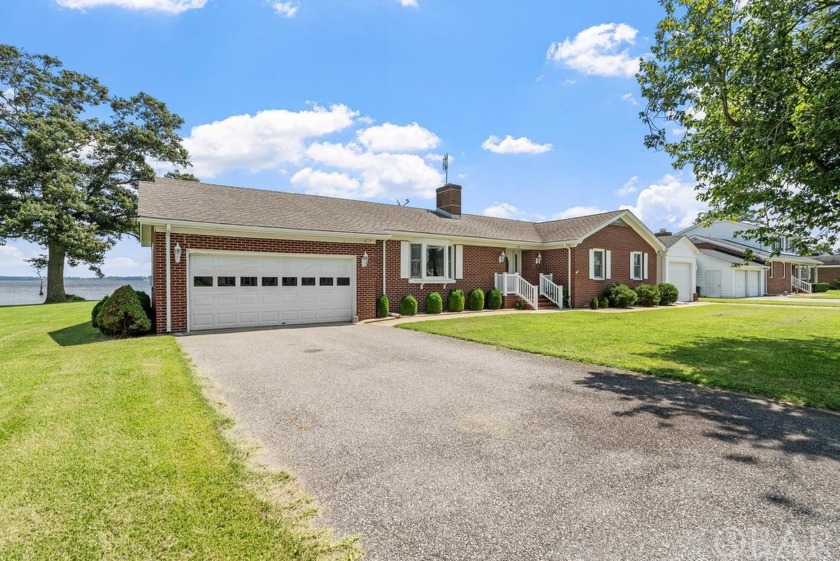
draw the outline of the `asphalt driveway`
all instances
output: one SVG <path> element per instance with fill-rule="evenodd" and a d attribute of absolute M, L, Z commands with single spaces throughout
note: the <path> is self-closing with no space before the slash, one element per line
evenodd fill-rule
<path fill-rule="evenodd" d="M 418 333 L 370 324 L 195 335 L 180 338 L 181 344 L 230 405 L 240 427 L 264 444 L 268 462 L 291 471 L 322 505 L 323 522 L 341 534 L 359 533 L 370 560 L 466 559 L 830 559 L 840 550 L 840 416 L 783 406 L 756 398 Z"/>

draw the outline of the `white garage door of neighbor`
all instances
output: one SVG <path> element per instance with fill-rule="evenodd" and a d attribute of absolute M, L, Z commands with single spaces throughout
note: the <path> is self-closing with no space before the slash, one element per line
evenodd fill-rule
<path fill-rule="evenodd" d="M 190 254 L 189 259 L 189 303 L 190 329 L 195 330 L 351 321 L 353 314 L 353 297 L 355 293 L 355 258 L 234 256 L 213 254 Z"/>
<path fill-rule="evenodd" d="M 753 297 L 760 296 L 759 287 L 759 277 L 760 273 L 757 271 L 747 271 L 747 296 Z"/>
<path fill-rule="evenodd" d="M 746 271 L 742 271 L 736 270 L 734 273 L 734 297 L 738 298 L 746 296 Z"/>
<path fill-rule="evenodd" d="M 690 302 L 694 291 L 692 287 L 694 284 L 691 277 L 691 266 L 687 263 L 670 263 L 669 278 L 669 282 L 677 287 L 679 292 L 678 301 L 685 302 Z"/>

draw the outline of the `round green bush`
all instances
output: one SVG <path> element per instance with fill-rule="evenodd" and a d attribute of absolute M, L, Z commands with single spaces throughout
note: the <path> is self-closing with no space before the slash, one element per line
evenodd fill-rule
<path fill-rule="evenodd" d="M 377 297 L 376 308 L 376 318 L 385 318 L 389 316 L 390 310 L 390 303 L 388 298 L 386 294 L 382 294 Z"/>
<path fill-rule="evenodd" d="M 597 310 L 599 307 L 599 302 L 598 298 L 593 298 L 590 302 L 590 308 L 593 310 Z"/>
<path fill-rule="evenodd" d="M 679 292 L 677 287 L 675 285 L 668 283 L 658 283 L 656 286 L 660 294 L 660 298 L 659 305 L 673 305 L 678 299 Z"/>
<path fill-rule="evenodd" d="M 647 284 L 642 284 L 635 288 L 635 291 L 638 297 L 637 302 L 638 305 L 644 307 L 652 307 L 659 304 L 661 297 L 658 289 L 655 285 Z"/>
<path fill-rule="evenodd" d="M 629 308 L 636 304 L 638 297 L 637 293 L 626 285 L 618 283 L 610 286 L 607 290 L 607 296 L 610 306 L 618 308 Z"/>
<path fill-rule="evenodd" d="M 503 298 L 501 293 L 497 288 L 492 288 L 487 291 L 486 304 L 487 308 L 492 310 L 496 310 L 501 308 L 503 304 Z"/>
<path fill-rule="evenodd" d="M 823 292 L 827 292 L 829 288 L 829 283 L 819 282 L 812 284 L 812 292 L 816 293 Z"/>
<path fill-rule="evenodd" d="M 97 317 L 97 323 L 100 330 L 104 333 L 118 337 L 133 336 L 148 333 L 151 329 L 151 320 L 143 309 L 139 298 L 135 290 L 129 284 L 117 289 L 103 305 Z"/>
<path fill-rule="evenodd" d="M 428 314 L 440 314 L 443 309 L 443 301 L 441 295 L 437 292 L 432 292 L 425 298 L 425 312 Z"/>
<path fill-rule="evenodd" d="M 599 307 L 604 309 L 609 308 L 609 301 L 607 297 L 606 296 L 601 299 L 599 303 Z"/>
<path fill-rule="evenodd" d="M 411 316 L 416 315 L 418 310 L 418 303 L 415 297 L 411 295 L 405 295 L 400 301 L 400 315 Z"/>
<path fill-rule="evenodd" d="M 109 298 L 107 295 L 96 304 L 95 305 L 92 310 L 91 315 L 91 323 L 93 327 L 98 328 L 97 318 L 103 306 Z"/>
<path fill-rule="evenodd" d="M 465 296 L 463 292 L 459 287 L 450 291 L 448 295 L 448 310 L 451 312 L 462 312 L 465 307 Z"/>
<path fill-rule="evenodd" d="M 136 291 L 137 296 L 140 301 L 141 306 L 146 313 L 153 326 L 155 323 L 155 310 L 152 306 L 152 302 L 150 296 L 146 292 L 142 291 Z"/>
<path fill-rule="evenodd" d="M 469 292 L 467 299 L 468 307 L 471 311 L 479 311 L 484 309 L 485 299 L 485 295 L 483 290 L 479 288 L 475 288 Z"/>

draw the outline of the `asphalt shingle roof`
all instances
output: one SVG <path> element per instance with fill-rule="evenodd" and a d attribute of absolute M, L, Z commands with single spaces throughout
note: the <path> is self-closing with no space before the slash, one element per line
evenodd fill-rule
<path fill-rule="evenodd" d="M 742 257 L 738 257 L 725 253 L 709 249 L 700 249 L 701 254 L 728 263 L 735 265 L 758 266 L 765 266 L 761 263 L 756 261 L 750 261 L 746 263 Z"/>
<path fill-rule="evenodd" d="M 536 243 L 575 241 L 626 211 L 616 211 L 569 219 L 537 223 L 508 219 L 465 214 L 459 219 L 444 218 L 431 210 L 320 196 L 224 186 L 162 178 L 158 178 L 153 182 L 140 182 L 138 215 L 141 219 L 174 220 L 221 225 L 230 225 L 377 235 L 400 232 Z"/>
<path fill-rule="evenodd" d="M 836 255 L 825 254 L 823 255 L 814 256 L 815 259 L 819 261 L 824 265 L 835 266 L 840 266 L 840 254 Z"/>
<path fill-rule="evenodd" d="M 679 240 L 687 236 L 681 235 L 669 235 L 667 236 L 657 236 L 660 242 L 668 248 L 669 248 L 676 244 Z"/>

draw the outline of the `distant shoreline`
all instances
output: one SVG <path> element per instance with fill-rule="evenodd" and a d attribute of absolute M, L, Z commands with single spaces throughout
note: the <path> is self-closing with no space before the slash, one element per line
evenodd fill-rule
<path fill-rule="evenodd" d="M 145 276 L 132 276 L 128 277 L 118 276 L 106 276 L 104 277 L 64 277 L 65 280 L 74 280 L 95 281 L 99 280 L 104 281 L 119 281 L 123 280 L 128 281 L 140 281 L 149 279 L 151 277 Z M 36 281 L 40 280 L 39 277 L 25 276 L 0 276 L 0 281 Z M 44 280 L 46 281 L 48 277 L 44 276 Z"/>

